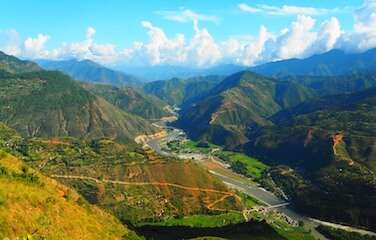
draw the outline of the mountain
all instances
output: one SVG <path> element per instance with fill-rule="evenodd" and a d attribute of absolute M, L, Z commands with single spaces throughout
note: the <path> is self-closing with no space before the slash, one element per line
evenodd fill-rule
<path fill-rule="evenodd" d="M 290 82 L 283 82 L 268 78 L 247 71 L 235 74 L 228 77 L 209 91 L 206 96 L 185 109 L 183 109 L 179 120 L 176 124 L 187 131 L 190 136 L 196 139 L 203 138 L 218 144 L 233 148 L 247 142 L 246 133 L 256 126 L 262 126 L 271 124 L 268 118 L 277 112 L 285 108 L 294 106 L 307 99 L 311 98 L 316 95 L 310 90 L 296 83 Z"/>
<path fill-rule="evenodd" d="M 202 68 L 186 67 L 170 65 L 149 66 L 145 67 L 117 67 L 118 70 L 124 72 L 129 73 L 142 79 L 146 79 L 148 82 L 169 79 L 175 78 L 184 79 L 197 77 L 201 76 L 201 77 L 213 75 L 221 75 L 223 76 L 230 75 L 245 69 L 245 67 L 239 65 L 227 64 L 222 64 L 207 68 Z"/>
<path fill-rule="evenodd" d="M 308 88 L 314 90 L 317 94 L 322 96 L 346 93 L 352 93 L 364 90 L 368 88 L 376 87 L 376 72 L 362 72 L 343 75 L 333 76 L 289 76 L 281 79 L 287 81 L 291 81 L 296 82 L 303 85 Z"/>
<path fill-rule="evenodd" d="M 305 59 L 291 59 L 268 63 L 253 67 L 249 70 L 268 76 L 281 77 L 291 75 L 301 75 L 324 76 L 328 76 L 341 75 L 349 73 L 358 73 L 358 72 L 374 70 L 376 66 L 376 49 L 372 49 L 365 52 L 359 53 L 347 53 L 341 50 L 334 50 L 321 54 L 315 55 Z"/>
<path fill-rule="evenodd" d="M 58 70 L 63 72 L 77 80 L 94 83 L 98 83 L 114 85 L 123 86 L 123 85 L 132 86 L 137 86 L 141 85 L 141 81 L 137 78 L 131 75 L 126 74 L 121 72 L 112 70 L 90 60 L 79 60 L 73 59 L 71 60 L 61 61 L 41 60 L 37 60 L 37 63 L 45 69 L 50 70 Z"/>
<path fill-rule="evenodd" d="M 41 69 L 36 63 L 29 61 L 24 61 L 17 58 L 13 56 L 8 55 L 0 51 L 0 71 L 4 71 L 12 73 L 20 73 L 29 72 L 40 71 Z"/>
<path fill-rule="evenodd" d="M 64 239 L 120 239 L 140 239 L 136 234 L 129 230 L 110 214 L 87 202 L 74 190 L 57 182 L 57 181 L 43 175 L 27 165 L 17 158 L 1 150 L 0 151 L 0 220 L 1 224 L 0 233 L 0 239 L 49 239 L 53 240 Z"/>
<path fill-rule="evenodd" d="M 83 88 L 75 81 L 60 72 L 40 70 L 36 72 L 28 72 L 12 74 L 11 72 L 0 71 L 0 120 L 17 130 L 25 136 L 44 136 L 48 137 L 57 136 L 72 136 L 88 138 L 99 137 L 110 137 L 125 141 L 132 141 L 136 135 L 142 134 L 153 131 L 153 127 L 145 120 L 121 110 L 103 99 L 91 93 Z M 23 61 L 21 61 L 21 66 L 13 63 L 18 62 L 11 57 L 14 68 L 22 68 Z"/>
<path fill-rule="evenodd" d="M 112 104 L 123 110 L 146 119 L 159 119 L 171 115 L 165 108 L 167 104 L 158 98 L 152 95 L 148 95 L 130 87 L 120 87 L 107 85 L 97 84 L 83 84 L 84 88 L 88 90 L 97 95 L 102 97 Z"/>
<path fill-rule="evenodd" d="M 65 136 L 88 137 L 88 138 L 105 136 L 125 140 L 133 139 L 136 135 L 146 132 L 150 132 L 152 128 L 149 123 L 141 118 L 122 111 L 109 103 L 102 98 L 96 96 L 84 89 L 76 82 L 67 76 L 59 72 L 40 71 L 36 72 L 18 74 L 0 73 L 0 120 L 27 136 Z"/>
<path fill-rule="evenodd" d="M 174 78 L 169 80 L 159 81 L 150 82 L 145 84 L 143 90 L 147 93 L 152 94 L 158 97 L 171 105 L 175 105 L 179 106 L 183 104 L 187 104 L 208 91 L 221 81 L 224 78 L 220 76 L 209 76 L 205 77 L 197 77 L 185 79 L 178 78 Z"/>
<path fill-rule="evenodd" d="M 290 167 L 276 167 L 269 174 L 277 185 L 282 188 L 300 210 L 312 216 L 370 228 L 375 230 L 376 214 L 373 210 L 376 197 L 376 88 L 372 88 L 360 92 L 323 97 L 315 100 L 302 103 L 292 108 L 284 110 L 274 115 L 271 119 L 274 124 L 254 131 L 248 135 L 249 142 L 244 146 L 244 150 L 249 154 L 273 165 L 286 165 Z"/>

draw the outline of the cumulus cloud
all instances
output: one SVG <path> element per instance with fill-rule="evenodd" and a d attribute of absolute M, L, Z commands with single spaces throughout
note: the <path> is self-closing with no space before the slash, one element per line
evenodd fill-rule
<path fill-rule="evenodd" d="M 210 65 L 216 63 L 221 57 L 221 52 L 216 42 L 210 34 L 206 28 L 200 29 L 196 20 L 194 23 L 194 29 L 195 33 L 193 38 L 189 44 L 187 48 L 187 52 L 188 60 L 192 61 L 198 66 Z"/>
<path fill-rule="evenodd" d="M 259 4 L 255 6 L 254 7 L 244 3 L 242 3 L 238 5 L 238 7 L 241 11 L 249 13 L 264 13 L 270 15 L 285 15 L 283 16 L 292 15 L 307 15 L 311 16 L 316 15 L 320 15 L 327 14 L 333 11 L 328 9 L 322 8 L 307 7 L 299 6 L 287 5 L 279 6 L 275 6 L 263 4 Z"/>
<path fill-rule="evenodd" d="M 310 46 L 315 39 L 315 33 L 311 32 L 311 31 L 315 24 L 315 20 L 308 16 L 298 16 L 296 21 L 291 24 L 291 28 L 286 31 L 280 36 L 277 38 L 276 42 L 278 49 L 275 56 L 276 59 L 285 59 L 289 58 L 298 57 Z"/>
<path fill-rule="evenodd" d="M 183 50 L 185 43 L 184 34 L 178 34 L 173 38 L 168 38 L 165 33 L 164 30 L 155 26 L 150 22 L 146 21 L 142 21 L 141 25 L 148 30 L 149 39 L 149 43 L 138 43 L 135 48 L 137 52 L 138 56 L 146 57 L 150 64 L 154 65 L 158 64 L 167 63 L 179 63 L 183 61 L 185 57 Z"/>
<path fill-rule="evenodd" d="M 155 12 L 159 15 L 168 20 L 179 22 L 202 21 L 205 21 L 217 23 L 219 22 L 219 18 L 216 16 L 208 15 L 197 13 L 189 9 L 179 9 L 181 10 L 174 11 L 168 10 Z"/>
<path fill-rule="evenodd" d="M 362 6 L 362 7 L 355 11 L 354 16 L 355 23 L 354 24 L 354 32 L 346 33 L 340 41 L 338 47 L 345 49 L 349 51 L 363 51 L 367 49 L 376 47 L 376 0 L 366 0 Z"/>
<path fill-rule="evenodd" d="M 269 31 L 267 25 L 259 27 L 259 32 L 255 35 L 231 36 L 219 42 L 213 37 L 208 29 L 202 26 L 203 21 L 217 22 L 216 17 L 196 13 L 187 9 L 181 9 L 177 11 L 166 11 L 157 13 L 167 19 L 184 23 L 188 22 L 192 24 L 193 35 L 190 39 L 180 32 L 169 36 L 162 27 L 154 25 L 151 21 L 142 21 L 141 25 L 145 30 L 149 40 L 141 42 L 135 41 L 131 47 L 121 49 L 110 43 L 98 43 L 95 39 L 96 29 L 92 27 L 87 28 L 81 41 L 66 43 L 54 49 L 46 49 L 46 44 L 50 38 L 49 35 L 41 33 L 33 37 L 27 37 L 23 42 L 16 30 L 6 30 L 0 31 L 0 49 L 10 54 L 28 58 L 39 58 L 62 59 L 70 58 L 89 59 L 103 63 L 114 64 L 158 65 L 165 64 L 205 67 L 220 63 L 233 63 L 247 65 L 253 65 L 282 59 L 307 57 L 311 55 L 328 51 L 335 48 L 343 49 L 347 51 L 363 51 L 376 46 L 376 0 L 367 0 L 359 9 L 354 12 L 354 25 L 352 31 L 342 31 L 340 21 L 335 17 L 331 17 L 319 23 L 313 16 L 326 12 L 321 9 L 299 9 L 288 6 L 276 7 L 264 5 L 251 6 L 244 4 L 237 6 L 243 11 L 252 13 L 263 12 L 278 15 L 296 15 L 295 20 L 285 28 L 277 32 Z"/>
<path fill-rule="evenodd" d="M 49 54 L 47 53 L 49 52 L 44 49 L 46 43 L 49 39 L 50 37 L 47 35 L 42 34 L 38 34 L 36 38 L 29 37 L 24 41 L 23 50 L 23 55 L 36 58 L 44 57 Z"/>
<path fill-rule="evenodd" d="M 338 19 L 334 17 L 333 17 L 328 20 L 323 22 L 318 32 L 315 40 L 311 46 L 307 51 L 305 55 L 310 56 L 308 55 L 323 53 L 335 48 L 335 45 L 338 41 L 342 35 L 343 33 L 341 29 L 340 23 Z"/>

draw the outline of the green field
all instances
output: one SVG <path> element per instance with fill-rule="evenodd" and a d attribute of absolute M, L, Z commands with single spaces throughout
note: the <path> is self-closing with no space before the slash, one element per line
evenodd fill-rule
<path fill-rule="evenodd" d="M 231 224 L 235 224 L 237 223 L 244 222 L 244 216 L 240 213 L 223 213 L 225 214 L 213 215 L 196 215 L 186 216 L 179 218 L 168 218 L 163 221 L 159 222 L 151 223 L 147 223 L 148 225 L 167 226 L 178 226 L 201 227 L 219 227 Z"/>
<path fill-rule="evenodd" d="M 244 171 L 242 172 L 243 171 L 237 172 L 257 180 L 261 177 L 263 172 L 268 169 L 268 166 L 263 163 L 257 159 L 246 155 L 245 154 L 226 151 L 222 151 L 224 152 L 220 152 L 216 155 L 219 157 L 230 164 L 233 169 L 236 164 L 237 163 L 241 163 L 240 166 L 244 167 Z"/>

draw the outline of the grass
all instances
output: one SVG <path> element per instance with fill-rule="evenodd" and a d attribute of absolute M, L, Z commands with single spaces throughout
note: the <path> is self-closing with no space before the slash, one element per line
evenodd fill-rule
<path fill-rule="evenodd" d="M 87 203 L 77 193 L 53 180 L 46 177 L 35 171 L 33 173 L 41 184 L 34 184 L 19 177 L 14 177 L 14 174 L 22 174 L 26 171 L 23 163 L 18 159 L 8 154 L 1 153 L 0 167 L 8 173 L 0 178 L 0 239 L 49 239 L 53 240 L 64 239 L 123 239 L 140 239 L 134 233 L 125 228 L 119 221 L 112 216 L 96 207 Z"/>
<path fill-rule="evenodd" d="M 231 164 L 238 161 L 244 164 L 246 168 L 246 174 L 247 176 L 255 179 L 259 179 L 262 175 L 264 171 L 268 169 L 268 166 L 263 163 L 257 159 L 246 155 L 241 153 L 237 153 L 228 151 L 223 151 L 218 154 L 218 156 L 227 162 Z"/>
<path fill-rule="evenodd" d="M 201 227 L 221 227 L 226 225 L 239 223 L 244 222 L 244 218 L 242 214 L 238 213 L 223 213 L 225 214 L 213 215 L 195 215 L 187 216 L 179 218 L 168 218 L 163 221 L 159 222 L 151 223 L 145 223 L 149 225 L 166 226 L 178 226 Z"/>

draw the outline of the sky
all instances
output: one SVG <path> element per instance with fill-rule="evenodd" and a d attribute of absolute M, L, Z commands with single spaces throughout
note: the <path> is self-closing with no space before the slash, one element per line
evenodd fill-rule
<path fill-rule="evenodd" d="M 334 49 L 342 49 L 348 52 L 364 51 L 376 46 L 376 0 L 289 0 L 283 1 L 271 0 L 267 1 L 253 0 L 186 0 L 182 1 L 172 0 L 161 1 L 151 0 L 72 0 L 56 1 L 34 0 L 1 0 L 0 5 L 0 51 L 26 59 L 48 59 L 59 60 L 75 58 L 80 59 L 89 59 L 108 65 L 146 66 L 151 65 L 174 65 L 196 67 L 207 67 L 212 65 L 228 63 L 251 66 L 271 61 L 292 58 L 302 58 Z"/>

